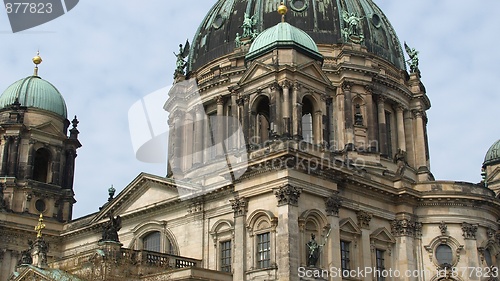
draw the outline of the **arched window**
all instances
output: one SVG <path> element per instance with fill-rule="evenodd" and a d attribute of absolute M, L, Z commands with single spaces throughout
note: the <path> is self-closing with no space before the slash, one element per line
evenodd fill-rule
<path fill-rule="evenodd" d="M 34 180 L 42 182 L 47 183 L 49 179 L 48 177 L 49 171 L 50 157 L 51 155 L 48 149 L 44 148 L 39 148 L 41 149 L 36 150 L 34 160 L 33 174 L 33 178 Z"/>
<path fill-rule="evenodd" d="M 269 140 L 270 126 L 270 111 L 269 107 L 270 101 L 267 96 L 262 96 L 258 98 L 257 103 L 255 108 L 256 116 L 255 133 L 256 139 L 260 144 L 268 140 Z"/>
<path fill-rule="evenodd" d="M 435 252 L 437 262 L 440 266 L 447 267 L 451 266 L 453 263 L 453 256 L 451 247 L 446 244 L 440 244 L 436 249 L 436 254 Z"/>
<path fill-rule="evenodd" d="M 303 100 L 302 111 L 302 136 L 304 141 L 309 143 L 313 143 L 314 142 L 313 119 L 313 105 L 311 101 L 306 96 Z"/>
<path fill-rule="evenodd" d="M 161 235 L 159 231 L 155 231 L 150 233 L 143 237 L 143 249 L 146 250 L 150 251 L 161 252 Z"/>

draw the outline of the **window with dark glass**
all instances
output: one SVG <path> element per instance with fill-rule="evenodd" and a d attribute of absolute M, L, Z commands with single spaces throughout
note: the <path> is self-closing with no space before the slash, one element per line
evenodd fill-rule
<path fill-rule="evenodd" d="M 34 163 L 33 174 L 33 178 L 34 180 L 46 183 L 48 182 L 48 176 L 50 160 L 50 155 L 51 157 L 49 150 L 48 150 L 44 148 L 40 148 L 35 152 Z"/>
<path fill-rule="evenodd" d="M 376 277 L 377 275 L 377 281 L 385 281 L 385 276 L 384 278 L 383 273 L 385 269 L 385 252 L 384 250 L 376 249 L 376 266 L 377 272 Z"/>
<path fill-rule="evenodd" d="M 270 252 L 271 248 L 270 243 L 270 234 L 271 233 L 267 232 L 266 233 L 258 234 L 257 237 L 257 267 L 260 268 L 265 268 L 270 267 Z"/>
<path fill-rule="evenodd" d="M 143 249 L 145 250 L 159 252 L 161 251 L 160 242 L 160 232 L 156 231 L 148 234 L 143 238 Z"/>
<path fill-rule="evenodd" d="M 222 272 L 231 272 L 231 241 L 224 241 L 220 243 L 220 262 L 221 266 L 220 267 Z"/>
<path fill-rule="evenodd" d="M 488 266 L 492 266 L 493 264 L 492 256 L 490 251 L 489 249 L 485 249 L 484 251 L 484 255 L 485 261 L 487 265 Z"/>
<path fill-rule="evenodd" d="M 345 241 L 341 240 L 340 244 L 341 252 L 341 267 L 342 271 L 349 270 L 350 270 L 350 242 Z"/>
<path fill-rule="evenodd" d="M 452 264 L 453 260 L 453 256 L 451 247 L 445 244 L 441 244 L 436 248 L 435 252 L 436 258 L 437 261 L 440 266 L 448 266 Z"/>

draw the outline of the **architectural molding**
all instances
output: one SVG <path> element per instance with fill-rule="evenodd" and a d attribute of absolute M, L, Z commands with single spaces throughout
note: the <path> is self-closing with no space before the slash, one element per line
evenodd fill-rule
<path fill-rule="evenodd" d="M 234 199 L 230 199 L 231 206 L 234 212 L 234 217 L 244 216 L 247 214 L 248 208 L 248 199 L 244 197 L 235 197 Z"/>
<path fill-rule="evenodd" d="M 463 232 L 462 236 L 463 234 L 464 239 L 472 240 L 476 240 L 476 234 L 478 229 L 478 225 L 474 224 L 466 223 L 468 222 L 463 222 L 461 226 Z"/>
<path fill-rule="evenodd" d="M 373 216 L 373 214 L 362 210 L 360 210 L 356 212 L 357 219 L 358 221 L 358 225 L 362 228 L 369 228 L 369 224 Z"/>
<path fill-rule="evenodd" d="M 339 210 L 342 204 L 342 200 L 338 194 L 338 192 L 335 192 L 335 193 L 325 199 L 325 210 L 328 216 L 334 216 L 338 217 L 339 215 Z"/>
<path fill-rule="evenodd" d="M 278 201 L 278 206 L 288 205 L 297 206 L 298 206 L 298 198 L 299 198 L 303 188 L 299 188 L 289 184 L 287 184 L 282 187 L 273 191 Z"/>

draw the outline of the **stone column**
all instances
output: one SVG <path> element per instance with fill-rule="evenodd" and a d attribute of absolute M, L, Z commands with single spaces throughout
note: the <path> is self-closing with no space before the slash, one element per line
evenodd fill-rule
<path fill-rule="evenodd" d="M 334 134 L 332 115 L 333 108 L 332 103 L 332 98 L 326 98 L 325 100 L 326 112 L 325 117 L 326 119 L 324 124 L 325 128 L 324 131 L 324 143 L 326 144 L 326 148 L 329 149 L 333 145 L 334 141 Z"/>
<path fill-rule="evenodd" d="M 16 176 L 17 171 L 18 159 L 19 146 L 20 138 L 19 136 L 15 136 L 11 137 L 12 140 L 10 148 L 9 159 L 9 165 L 10 163 L 9 171 L 9 175 L 12 176 Z"/>
<path fill-rule="evenodd" d="M 342 90 L 341 89 L 337 89 L 336 102 L 335 113 L 337 118 L 336 123 L 336 128 L 338 129 L 337 138 L 338 143 L 336 145 L 336 149 L 334 150 L 340 150 L 344 149 L 345 143 L 346 141 L 345 137 L 345 133 L 343 132 L 342 131 L 345 126 L 344 101 L 344 94 Z"/>
<path fill-rule="evenodd" d="M 242 106 L 242 115 L 241 117 L 243 122 L 243 126 L 244 134 L 246 138 L 246 142 L 247 146 L 251 145 L 250 141 L 252 136 L 250 133 L 250 118 L 249 114 L 250 110 L 249 105 L 250 98 L 249 95 L 245 95 L 241 100 L 240 102 Z"/>
<path fill-rule="evenodd" d="M 224 125 L 223 111 L 224 99 L 221 95 L 216 98 L 217 108 L 217 120 L 215 136 L 216 154 L 217 157 L 223 157 L 224 155 L 224 145 L 223 141 L 224 137 Z"/>
<path fill-rule="evenodd" d="M 385 115 L 385 97 L 379 95 L 377 99 L 378 120 L 379 124 L 378 123 L 379 135 L 379 141 L 380 153 L 385 156 L 389 156 L 386 154 L 388 153 L 387 148 L 388 145 L 387 140 L 386 124 Z"/>
<path fill-rule="evenodd" d="M 352 95 L 351 93 L 352 83 L 347 81 L 342 84 L 342 88 L 344 95 L 344 106 L 345 118 L 346 140 L 348 145 L 353 145 L 354 143 L 354 137 L 353 116 Z"/>
<path fill-rule="evenodd" d="M 372 218 L 373 214 L 361 210 L 356 213 L 358 222 L 358 226 L 361 228 L 361 248 L 362 246 L 361 253 L 362 259 L 360 262 L 360 267 L 364 268 L 368 267 L 372 267 L 371 243 L 370 238 L 370 226 L 369 224 Z M 362 280 L 370 281 L 372 280 L 372 276 L 367 276 Z"/>
<path fill-rule="evenodd" d="M 238 109 L 237 100 L 238 94 L 235 90 L 231 90 L 231 114 L 230 118 L 227 119 L 230 120 L 231 131 L 228 135 L 229 138 L 232 134 L 234 136 L 230 138 L 232 141 L 230 145 L 231 147 L 228 149 L 237 149 L 240 142 L 240 140 L 238 140 L 238 134 L 235 133 L 239 130 L 238 113 Z"/>
<path fill-rule="evenodd" d="M 407 154 L 407 159 L 408 163 L 411 167 L 415 167 L 416 165 L 415 154 L 414 144 L 415 146 L 414 137 L 414 116 L 411 111 L 407 110 L 408 111 L 404 111 L 404 119 L 406 131 L 405 129 L 405 135 Z"/>
<path fill-rule="evenodd" d="M 3 147 L 2 163 L 1 170 L 1 175 L 7 175 L 8 171 L 7 172 L 8 167 L 8 165 L 7 167 L 8 162 L 10 147 L 10 137 L 8 136 L 4 136 Z"/>
<path fill-rule="evenodd" d="M 299 98 L 299 94 L 300 86 L 298 83 L 294 83 L 293 87 L 292 98 L 292 104 L 293 108 L 292 117 L 293 128 L 292 132 L 293 138 L 297 140 L 301 140 L 302 138 L 302 102 Z"/>
<path fill-rule="evenodd" d="M 395 258 L 397 261 L 395 269 L 401 272 L 417 270 L 417 261 L 416 257 L 414 253 L 415 245 L 414 237 L 421 232 L 421 223 L 415 222 L 412 220 L 407 218 L 392 220 L 391 226 L 391 230 L 392 234 L 396 237 Z M 400 280 L 411 281 L 418 281 L 418 276 L 407 277 L 403 276 Z"/>
<path fill-rule="evenodd" d="M 290 83 L 289 81 L 285 81 L 281 83 L 281 86 L 283 90 L 283 135 L 286 137 L 290 137 L 292 133 L 291 130 L 291 123 L 290 104 L 289 93 Z"/>
<path fill-rule="evenodd" d="M 193 163 L 193 167 L 197 167 L 202 164 L 203 158 L 203 145 L 204 139 L 203 135 L 204 119 L 203 121 L 204 113 L 203 108 L 202 106 L 198 106 L 194 109 L 195 113 L 194 138 L 193 137 L 194 144 Z"/>
<path fill-rule="evenodd" d="M 396 108 L 396 114 L 397 128 L 398 148 L 404 151 L 406 151 L 406 141 L 405 136 L 404 119 L 403 112 L 404 108 L 400 105 L 399 104 Z"/>
<path fill-rule="evenodd" d="M 287 184 L 282 187 L 273 191 L 276 196 L 278 201 L 278 224 L 276 234 L 276 248 L 277 250 L 276 261 L 278 268 L 277 272 L 278 280 L 288 281 L 291 280 L 299 280 L 298 274 L 298 270 L 300 263 L 300 250 L 297 246 L 300 241 L 298 219 L 298 199 L 302 191 L 302 189 Z"/>
<path fill-rule="evenodd" d="M 464 221 L 461 226 L 463 233 L 463 237 L 465 241 L 465 251 L 468 255 L 465 255 L 466 259 L 466 266 L 470 268 L 477 268 L 480 266 L 479 262 L 479 258 L 477 248 L 478 246 L 476 242 L 476 236 L 478 225 L 476 224 L 471 224 Z M 467 274 L 469 280 L 481 280 L 474 274 Z M 468 273 L 470 272 L 465 272 Z"/>
<path fill-rule="evenodd" d="M 367 148 L 370 152 L 374 152 L 379 151 L 380 147 L 379 143 L 377 140 L 377 129 L 378 131 L 377 122 L 377 115 L 373 100 L 373 89 L 367 85 L 365 88 L 367 96 L 366 101 L 367 118 L 368 132 L 368 139 Z"/>
<path fill-rule="evenodd" d="M 331 229 L 329 240 L 327 244 L 328 249 L 324 252 L 328 252 L 328 257 L 327 264 L 329 268 L 333 268 L 340 269 L 341 265 L 340 252 L 341 254 L 340 245 L 340 241 L 339 214 L 339 210 L 341 206 L 342 201 L 338 194 L 338 191 L 331 195 L 331 196 L 325 199 L 325 209 L 327 216 Z M 342 276 L 332 277 L 332 281 L 342 281 Z"/>
<path fill-rule="evenodd" d="M 276 83 L 274 83 L 269 86 L 269 91 L 271 96 L 270 113 L 271 130 L 273 133 L 273 135 L 281 135 L 282 131 L 282 124 L 280 116 L 281 114 L 280 92 L 278 90 L 279 85 Z"/>
<path fill-rule="evenodd" d="M 52 163 L 52 178 L 51 183 L 58 185 L 60 184 L 61 164 L 60 166 L 61 158 L 61 152 L 62 148 L 60 147 L 56 147 L 55 150 L 56 150 L 56 154 Z"/>
<path fill-rule="evenodd" d="M 175 174 L 175 172 L 180 172 L 182 169 L 181 165 L 183 147 L 183 124 L 182 115 L 179 111 L 175 111 L 174 114 L 174 134 L 175 142 L 173 148 L 174 153 L 174 158 L 172 162 L 172 170 Z"/>
<path fill-rule="evenodd" d="M 232 263 L 233 275 L 233 280 L 246 280 L 246 270 L 247 258 L 245 248 L 247 246 L 246 235 L 246 219 L 248 204 L 248 200 L 243 197 L 236 197 L 232 200 L 230 200 L 231 205 L 234 212 L 234 220 L 233 259 Z"/>
<path fill-rule="evenodd" d="M 75 160 L 77 156 L 76 151 L 75 149 L 71 148 L 67 150 L 66 150 L 65 154 L 66 158 L 65 163 L 65 169 L 63 183 L 63 187 L 67 189 L 71 189 L 73 188 L 74 176 Z"/>
<path fill-rule="evenodd" d="M 416 168 L 420 169 L 422 167 L 427 167 L 426 162 L 426 154 L 424 126 L 424 112 L 422 111 L 416 110 L 413 112 L 415 116 L 415 123 L 416 127 L 415 130 L 416 134 L 415 138 L 416 160 Z"/>

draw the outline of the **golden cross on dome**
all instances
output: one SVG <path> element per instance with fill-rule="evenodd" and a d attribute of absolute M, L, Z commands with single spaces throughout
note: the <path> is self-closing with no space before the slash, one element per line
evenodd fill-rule
<path fill-rule="evenodd" d="M 41 238 L 42 236 L 42 230 L 45 229 L 46 226 L 45 225 L 43 222 L 43 216 L 44 215 L 40 214 L 39 221 L 37 225 L 35 226 L 34 230 L 37 231 L 37 238 Z"/>
<path fill-rule="evenodd" d="M 285 22 L 285 16 L 287 12 L 288 9 L 287 8 L 284 4 L 284 2 L 280 2 L 282 3 L 278 6 L 278 12 L 282 17 L 282 22 Z"/>

